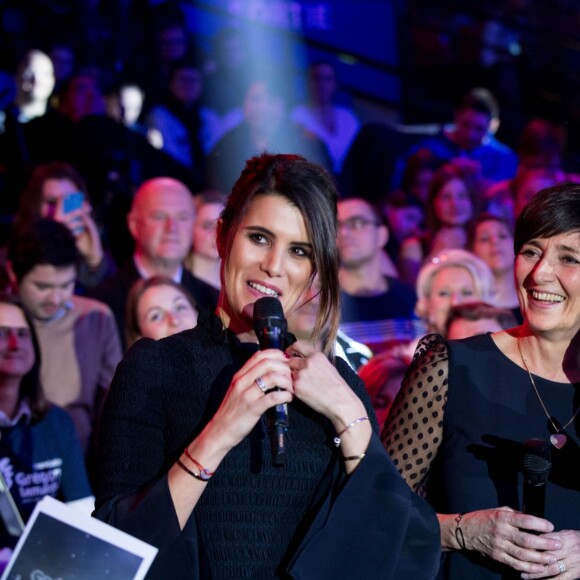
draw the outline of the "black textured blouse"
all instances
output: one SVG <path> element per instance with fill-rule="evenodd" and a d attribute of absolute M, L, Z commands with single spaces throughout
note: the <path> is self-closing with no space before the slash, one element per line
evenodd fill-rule
<path fill-rule="evenodd" d="M 196 328 L 159 341 L 141 339 L 129 352 L 118 368 L 103 414 L 101 426 L 101 474 L 97 497 L 97 510 L 101 518 L 134 534 L 136 530 L 127 524 L 131 517 L 132 506 L 122 508 L 122 497 L 127 495 L 134 504 L 145 500 L 150 485 L 164 476 L 192 439 L 196 437 L 218 408 L 236 372 L 257 349 L 257 345 L 240 343 L 231 333 L 224 331 L 214 314 L 201 315 Z M 336 448 L 333 444 L 334 429 L 326 418 L 296 400 L 289 407 L 289 428 L 286 464 L 282 467 L 272 466 L 269 440 L 264 422 L 260 421 L 246 438 L 228 453 L 209 482 L 194 511 L 197 536 L 207 556 L 212 578 L 274 578 L 289 549 L 305 535 L 321 494 L 327 491 L 335 476 L 340 471 Z M 361 382 L 343 361 L 337 360 L 337 368 L 366 405 L 376 432 L 377 426 L 368 397 Z M 168 537 L 179 533 L 173 513 L 160 526 Z M 145 534 L 146 539 L 158 545 L 165 540 L 149 537 Z M 144 537 L 139 528 L 150 523 L 136 522 L 137 533 Z"/>

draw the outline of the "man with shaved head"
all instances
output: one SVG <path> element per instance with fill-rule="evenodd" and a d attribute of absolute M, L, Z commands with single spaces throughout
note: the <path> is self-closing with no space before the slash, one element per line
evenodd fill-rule
<path fill-rule="evenodd" d="M 92 296 L 108 304 L 115 315 L 121 336 L 125 339 L 125 310 L 128 293 L 134 282 L 140 278 L 147 278 L 157 275 L 166 276 L 183 285 L 193 296 L 198 306 L 212 308 L 216 305 L 218 292 L 183 268 L 183 261 L 191 248 L 194 216 L 194 202 L 191 192 L 182 182 L 168 177 L 158 177 L 145 181 L 136 191 L 127 219 L 128 228 L 135 244 L 133 255 L 119 270 L 116 274 L 106 280 L 92 292 Z"/>

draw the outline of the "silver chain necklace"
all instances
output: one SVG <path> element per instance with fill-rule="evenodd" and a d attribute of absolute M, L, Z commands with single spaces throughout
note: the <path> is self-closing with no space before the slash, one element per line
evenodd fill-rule
<path fill-rule="evenodd" d="M 519 353 L 526 371 L 527 371 L 530 381 L 537 397 L 543 409 L 555 432 L 550 435 L 550 443 L 559 450 L 567 443 L 567 436 L 562 432 L 573 423 L 580 410 L 580 406 L 575 410 L 573 415 L 569 421 L 562 427 L 558 429 L 546 407 L 541 397 L 532 375 L 529 369 L 526 361 L 522 353 L 520 341 L 520 336 L 516 340 Z"/>

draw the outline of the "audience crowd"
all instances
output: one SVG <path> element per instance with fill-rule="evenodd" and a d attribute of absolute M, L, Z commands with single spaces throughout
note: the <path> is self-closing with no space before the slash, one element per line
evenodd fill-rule
<path fill-rule="evenodd" d="M 63 470 L 62 495 L 67 501 L 91 496 L 95 473 L 94 454 L 99 442 L 99 413 L 117 365 L 129 348 L 142 337 L 159 339 L 197 325 L 198 312 L 217 308 L 220 289 L 220 259 L 216 245 L 216 225 L 234 182 L 248 158 L 263 151 L 297 153 L 323 166 L 339 185 L 338 246 L 340 257 L 340 326 L 336 349 L 362 377 L 382 428 L 419 340 L 431 331 L 454 339 L 515 326 L 522 321 L 513 274 L 515 221 L 524 206 L 541 188 L 580 179 L 568 166 L 562 128 L 545 118 L 529 117 L 514 149 L 497 139 L 502 113 L 494 94 L 480 85 L 456 96 L 455 116 L 435 134 L 401 138 L 398 150 L 390 150 L 392 170 L 380 188 L 368 187 L 364 177 L 370 159 L 380 159 L 388 128 L 363 124 L 350 100 L 342 97 L 336 69 L 330 62 L 312 61 L 307 74 L 307 95 L 297 100 L 274 69 L 247 66 L 255 57 L 238 28 L 217 31 L 212 48 L 198 47 L 176 3 L 161 2 L 138 21 L 130 38 L 107 45 L 111 35 L 106 14 L 84 13 L 92 32 L 84 38 L 54 30 L 24 39 L 16 46 L 0 80 L 0 249 L 2 292 L 0 315 L 16 319 L 31 362 L 18 376 L 17 385 L 34 380 L 25 405 L 20 395 L 1 409 L 2 433 L 23 413 L 29 416 L 40 458 L 47 446 L 67 444 L 66 470 L 78 466 L 76 477 Z M 300 338 L 310 338 L 318 307 L 315 294 L 288 326 Z M 131 19 L 129 3 L 121 3 L 109 19 Z M 49 422 L 61 423 L 58 439 L 50 443 Z M 374 175 L 382 175 L 386 167 L 375 167 Z"/>

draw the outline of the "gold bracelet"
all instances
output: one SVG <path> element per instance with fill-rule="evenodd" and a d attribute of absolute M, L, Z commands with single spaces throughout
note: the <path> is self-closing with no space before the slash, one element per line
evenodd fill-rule
<path fill-rule="evenodd" d="M 353 456 L 343 457 L 343 460 L 346 461 L 351 461 L 363 459 L 366 455 L 366 453 L 362 453 L 362 454 Z"/>
<path fill-rule="evenodd" d="M 364 421 L 368 421 L 370 417 L 366 416 L 354 420 L 350 423 L 341 431 L 335 436 L 333 440 L 336 447 L 340 447 L 341 443 L 341 436 L 348 430 L 355 425 Z"/>

